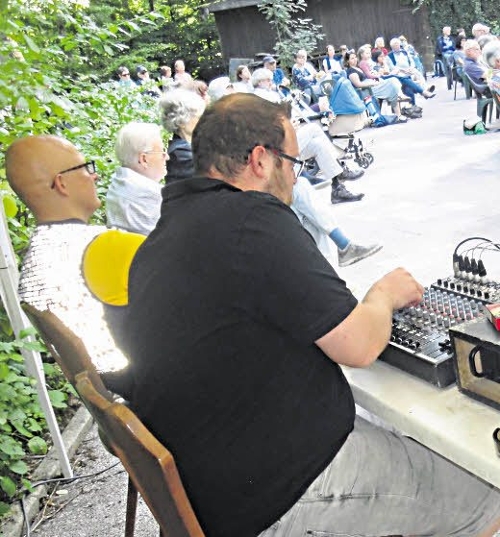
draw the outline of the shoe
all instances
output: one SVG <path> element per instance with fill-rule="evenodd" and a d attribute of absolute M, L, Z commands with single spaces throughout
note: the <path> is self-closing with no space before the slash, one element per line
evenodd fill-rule
<path fill-rule="evenodd" d="M 425 99 L 431 99 L 437 95 L 435 93 L 431 93 L 427 90 L 422 93 L 422 94 Z"/>
<path fill-rule="evenodd" d="M 411 100 L 411 98 L 405 95 L 401 96 L 398 96 L 397 100 L 399 101 L 397 102 L 410 102 Z"/>
<path fill-rule="evenodd" d="M 360 168 L 356 170 L 351 170 L 345 166 L 344 165 L 344 169 L 342 173 L 337 176 L 337 179 L 342 180 L 354 180 L 358 179 L 365 174 L 364 170 Z"/>
<path fill-rule="evenodd" d="M 399 115 L 396 121 L 396 123 L 406 123 L 408 122 L 408 118 L 403 115 Z"/>
<path fill-rule="evenodd" d="M 345 267 L 351 265 L 368 257 L 376 253 L 381 250 L 383 246 L 381 244 L 377 244 L 366 246 L 357 245 L 351 242 L 350 242 L 348 246 L 343 250 L 338 249 L 338 258 L 340 267 Z"/>
<path fill-rule="evenodd" d="M 432 85 L 430 86 L 425 90 L 431 93 L 434 93 L 435 91 L 435 85 Z"/>
<path fill-rule="evenodd" d="M 354 194 L 347 190 L 343 184 L 339 184 L 336 188 L 332 188 L 331 199 L 331 203 L 334 204 L 345 202 L 353 202 L 361 200 L 365 196 L 362 193 L 358 194 Z"/>

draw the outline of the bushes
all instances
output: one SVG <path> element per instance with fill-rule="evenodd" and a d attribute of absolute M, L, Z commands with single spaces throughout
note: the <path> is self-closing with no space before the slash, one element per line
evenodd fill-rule
<path fill-rule="evenodd" d="M 91 73 L 92 57 L 103 59 L 126 48 L 119 36 L 128 39 L 139 33 L 139 26 L 148 29 L 155 26 L 158 15 L 150 14 L 119 25 L 115 23 L 105 27 L 97 26 L 78 5 L 64 2 L 11 0 L 0 4 L 0 120 L 0 190 L 8 216 L 11 240 L 18 256 L 25 249 L 34 223 L 32 216 L 10 190 L 5 178 L 4 149 L 16 138 L 27 135 L 52 134 L 64 136 L 74 143 L 88 159 L 96 159 L 102 180 L 98 185 L 99 194 L 103 195 L 115 164 L 113 148 L 117 130 L 128 121 L 158 121 L 157 101 L 142 94 L 135 86 L 128 92 L 114 83 L 104 83 Z M 34 346 L 38 350 L 44 350 L 38 342 L 15 340 L 5 312 L 0 308 L 0 516 L 8 509 L 8 503 L 24 487 L 29 487 L 29 456 L 42 455 L 47 451 L 45 419 L 39 406 L 34 381 L 26 376 L 22 349 Z M 54 364 L 44 363 L 50 399 L 54 407 L 64 413 L 71 390 Z M 95 216 L 97 221 L 104 221 L 103 210 Z"/>

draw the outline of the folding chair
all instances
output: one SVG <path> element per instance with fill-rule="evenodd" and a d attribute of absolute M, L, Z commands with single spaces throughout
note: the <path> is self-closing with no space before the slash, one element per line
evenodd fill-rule
<path fill-rule="evenodd" d="M 91 360 L 82 341 L 63 324 L 61 320 L 50 311 L 40 311 L 29 305 L 23 303 L 23 308 L 45 342 L 52 355 L 61 368 L 69 382 L 76 388 L 82 400 L 97 423 L 103 444 L 111 453 L 120 458 L 129 476 L 127 499 L 125 530 L 125 537 L 133 537 L 137 505 L 137 496 L 139 491 L 160 526 L 160 537 L 203 537 L 203 533 L 189 502 L 176 468 L 174 459 L 165 447 L 160 444 L 126 405 L 118 401 L 105 387 Z"/>

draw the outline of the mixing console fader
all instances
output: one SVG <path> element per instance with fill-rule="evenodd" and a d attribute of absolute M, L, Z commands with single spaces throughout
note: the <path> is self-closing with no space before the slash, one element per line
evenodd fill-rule
<path fill-rule="evenodd" d="M 402 309 L 395 312 L 393 316 L 393 324 L 390 343 L 379 358 L 442 388 L 456 381 L 453 360 L 453 353 L 448 332 L 449 328 L 467 321 L 483 317 L 483 305 L 500 299 L 500 288 L 497 284 L 481 285 L 457 278 L 437 279 L 430 288 L 426 288 L 421 303 L 417 306 Z"/>

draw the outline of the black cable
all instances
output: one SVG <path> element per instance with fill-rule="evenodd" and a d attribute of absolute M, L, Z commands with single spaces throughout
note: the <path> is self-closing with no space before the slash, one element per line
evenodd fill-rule
<path fill-rule="evenodd" d="M 54 478 L 40 481 L 33 484 L 30 486 L 33 488 L 43 485 L 52 483 L 56 482 L 63 483 L 71 483 L 78 480 L 86 478 L 95 477 L 114 468 L 115 467 L 120 464 L 121 461 L 117 461 L 117 462 L 103 469 L 93 473 L 78 475 L 68 478 L 60 477 L 62 478 Z M 24 537 L 31 537 L 31 527 L 26 510 L 25 501 L 25 494 L 23 494 L 19 501 L 20 501 L 24 524 L 26 528 L 26 532 Z"/>

